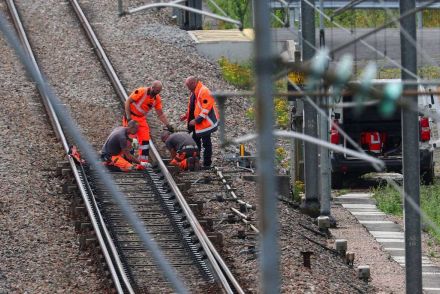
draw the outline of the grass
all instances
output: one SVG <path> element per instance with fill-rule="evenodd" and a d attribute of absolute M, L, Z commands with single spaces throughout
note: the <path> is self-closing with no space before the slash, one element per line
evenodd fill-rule
<path fill-rule="evenodd" d="M 422 185 L 420 191 L 421 207 L 424 212 L 437 227 L 440 227 L 440 183 L 436 182 L 434 185 L 426 186 Z M 401 216 L 403 215 L 402 206 L 402 200 L 400 194 L 390 186 L 382 186 L 372 190 L 374 197 L 378 204 L 378 208 L 384 212 L 390 214 Z M 440 234 L 427 224 L 428 233 L 434 237 L 440 243 Z"/>
<path fill-rule="evenodd" d="M 399 14 L 398 9 L 390 9 L 390 13 L 388 13 L 383 9 L 350 9 L 345 12 L 335 17 L 334 21 L 346 28 L 375 28 L 391 21 L 391 17 L 398 18 Z M 428 9 L 422 11 L 423 27 L 428 28 L 436 28 L 440 27 L 440 10 L 434 9 Z M 325 23 L 325 27 L 330 28 L 335 27 L 335 25 L 326 19 Z M 332 15 L 332 9 L 324 9 L 325 13 L 330 16 Z M 395 28 L 397 27 L 394 23 L 390 28 Z M 316 19 L 319 20 L 319 15 L 316 15 Z"/>
<path fill-rule="evenodd" d="M 423 66 L 418 68 L 418 74 L 421 78 L 428 79 L 440 79 L 440 68 L 435 66 Z M 401 70 L 397 68 L 381 68 L 378 72 L 378 78 L 383 79 L 399 79 L 401 76 Z"/>
<path fill-rule="evenodd" d="M 388 13 L 383 9 L 350 9 L 335 17 L 334 21 L 347 28 L 374 28 L 390 21 L 392 16 L 396 18 L 398 17 L 399 13 L 397 9 L 390 9 L 390 13 Z M 249 0 L 238 0 L 234 1 L 226 0 L 214 0 L 231 18 L 242 21 L 245 28 L 251 27 L 252 20 L 251 15 L 251 6 Z M 440 10 L 434 9 L 426 9 L 422 11 L 423 17 L 423 27 L 428 28 L 436 28 L 440 27 Z M 219 29 L 228 29 L 235 28 L 234 25 L 220 21 L 219 24 Z M 285 12 L 282 8 L 281 10 L 273 10 L 274 14 L 281 19 L 285 19 Z M 272 17 L 271 19 L 272 27 L 281 27 L 282 25 Z M 214 13 L 222 14 L 211 3 L 207 4 Z M 335 25 L 329 21 L 325 19 L 325 27 L 330 28 L 335 27 Z M 333 9 L 325 9 L 325 13 L 329 16 L 333 14 Z M 317 12 L 315 19 L 317 27 L 319 24 L 319 15 Z M 397 27 L 396 25 L 392 25 L 389 27 Z"/>

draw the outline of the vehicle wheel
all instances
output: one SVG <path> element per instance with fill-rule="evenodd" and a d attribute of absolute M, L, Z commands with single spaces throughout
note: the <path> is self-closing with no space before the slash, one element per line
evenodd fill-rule
<path fill-rule="evenodd" d="M 338 172 L 333 172 L 331 176 L 331 183 L 332 189 L 342 189 L 343 187 L 343 174 Z"/>
<path fill-rule="evenodd" d="M 434 172 L 434 166 L 432 165 L 430 169 L 422 172 L 421 178 L 422 180 L 422 184 L 428 185 L 432 185 L 434 182 L 435 173 Z"/>

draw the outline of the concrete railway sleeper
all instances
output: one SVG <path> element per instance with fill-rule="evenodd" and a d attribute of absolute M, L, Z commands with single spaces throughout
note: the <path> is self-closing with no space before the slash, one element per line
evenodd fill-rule
<path fill-rule="evenodd" d="M 81 234 L 79 238 L 82 249 L 88 248 L 96 257 L 97 264 L 102 265 L 103 274 L 112 281 L 111 286 L 119 293 L 131 293 L 162 290 L 170 284 L 162 278 L 155 264 L 143 259 L 148 254 L 143 247 L 136 245 L 141 243 L 138 237 L 123 220 L 122 213 L 118 212 L 118 207 L 113 204 L 104 186 L 100 185 L 92 170 L 68 156 L 68 161 L 59 164 L 60 174 L 74 179 L 78 185 L 76 189 L 71 180 L 63 187 L 63 191 L 81 197 L 72 197 L 72 215 L 75 219 L 75 230 Z M 159 169 L 129 174 L 115 172 L 116 183 L 122 191 L 127 187 L 127 199 L 134 202 L 134 209 L 147 216 L 140 218 L 148 225 L 149 220 L 164 220 L 153 235 L 155 239 L 165 241 L 163 248 L 170 250 L 165 254 L 176 268 L 182 268 L 187 273 L 189 267 L 198 267 L 207 281 L 217 280 L 226 293 L 244 293 L 205 233 L 201 230 L 197 220 L 182 195 L 155 147 L 151 144 L 153 156 Z M 62 143 L 67 155 L 72 142 L 65 136 L 58 118 L 50 101 L 42 89 L 39 89 L 48 114 L 57 136 Z M 40 72 L 21 22 L 13 0 L 8 0 L 7 4 L 21 41 L 31 59 L 36 72 Z M 127 96 L 123 88 L 101 46 L 94 46 L 120 98 L 124 100 Z M 70 1 L 92 42 L 96 44 L 97 40 L 77 1 Z M 158 285 L 142 285 L 138 283 L 148 276 L 150 281 L 153 273 L 157 274 Z M 191 252 L 192 260 L 188 258 L 188 252 Z M 152 269 L 144 269 L 148 264 Z M 132 266 L 128 261 L 133 260 Z M 167 229 L 162 229 L 165 224 Z M 133 183 L 139 183 L 138 187 Z"/>

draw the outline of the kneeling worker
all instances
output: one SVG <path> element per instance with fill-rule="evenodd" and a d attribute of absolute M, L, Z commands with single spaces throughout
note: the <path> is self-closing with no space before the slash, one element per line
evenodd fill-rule
<path fill-rule="evenodd" d="M 133 120 L 128 122 L 127 127 L 116 127 L 111 133 L 104 144 L 102 148 L 101 155 L 101 159 L 109 166 L 113 166 L 118 168 L 122 171 L 141 170 L 145 168 L 137 158 L 130 153 L 131 149 L 131 142 L 129 136 L 137 133 L 139 126 L 137 122 Z"/>
<path fill-rule="evenodd" d="M 180 170 L 190 170 L 192 171 L 200 169 L 200 164 L 199 151 L 196 143 L 192 137 L 187 133 L 182 132 L 170 134 L 170 132 L 165 131 L 162 135 L 162 140 L 165 144 L 171 155 L 171 159 L 170 164 L 173 165 L 178 166 Z"/>

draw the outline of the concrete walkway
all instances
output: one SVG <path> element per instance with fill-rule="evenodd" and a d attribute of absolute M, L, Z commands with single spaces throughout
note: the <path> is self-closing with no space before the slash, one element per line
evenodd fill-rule
<path fill-rule="evenodd" d="M 391 258 L 405 268 L 405 251 L 404 234 L 403 229 L 400 225 L 386 219 L 386 215 L 382 212 L 378 210 L 374 200 L 369 193 L 350 193 L 334 198 L 334 202 L 340 204 L 354 216 L 384 248 L 391 256 Z M 440 293 L 440 267 L 433 265 L 427 256 L 423 256 L 422 261 L 423 289 L 425 293 Z"/>

